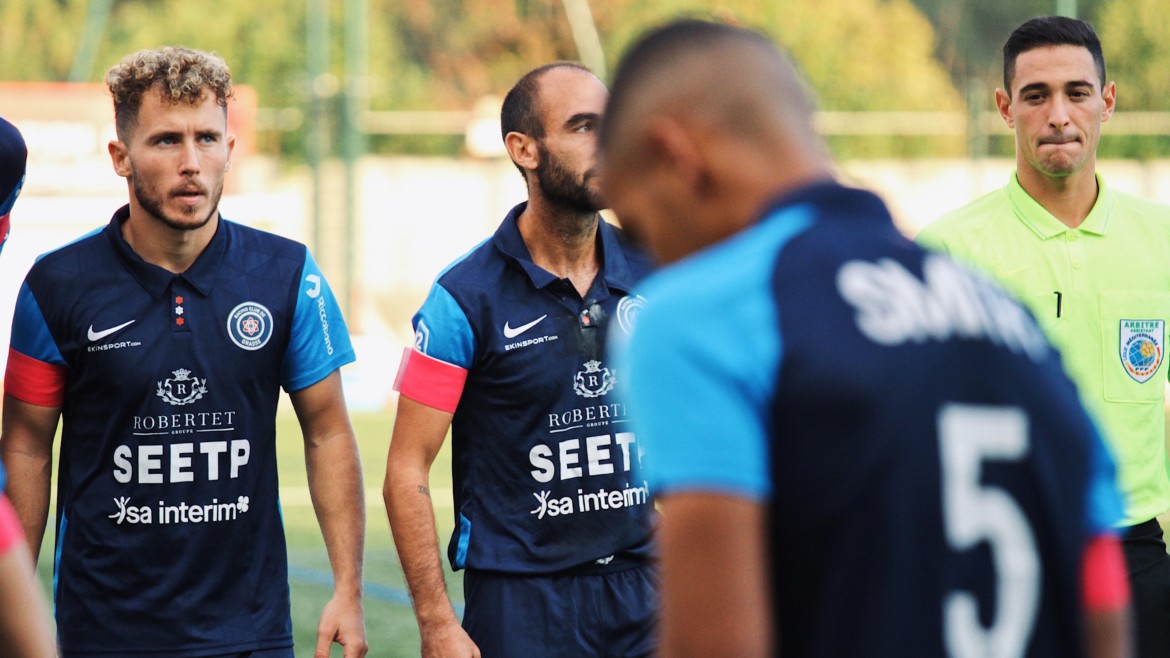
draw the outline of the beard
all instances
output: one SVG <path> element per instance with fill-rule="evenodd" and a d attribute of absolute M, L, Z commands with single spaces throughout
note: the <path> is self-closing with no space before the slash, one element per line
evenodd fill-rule
<path fill-rule="evenodd" d="M 166 194 L 153 187 L 149 187 L 142 183 L 143 177 L 139 176 L 136 168 L 131 165 L 132 170 L 131 181 L 133 193 L 139 204 L 149 215 L 167 227 L 177 231 L 193 231 L 203 228 L 217 212 L 219 200 L 222 194 L 222 185 L 206 196 L 210 204 L 207 214 L 201 219 L 196 218 L 194 222 L 181 220 L 168 216 L 164 206 Z M 196 217 L 197 206 L 181 206 L 180 212 L 187 218 Z"/>
<path fill-rule="evenodd" d="M 580 213 L 595 213 L 605 207 L 604 203 L 599 193 L 589 187 L 586 181 L 595 173 L 590 168 L 579 176 L 548 151 L 542 142 L 538 142 L 537 147 L 540 160 L 535 172 L 536 178 L 544 197 L 553 204 Z"/>

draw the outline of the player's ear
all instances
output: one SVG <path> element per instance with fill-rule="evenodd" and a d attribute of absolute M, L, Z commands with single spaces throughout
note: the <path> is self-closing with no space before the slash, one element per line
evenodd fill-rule
<path fill-rule="evenodd" d="M 1011 99 L 1010 92 L 997 88 L 995 92 L 995 102 L 1001 117 L 1009 128 L 1014 129 L 1015 125 L 1014 119 L 1011 114 Z"/>
<path fill-rule="evenodd" d="M 1108 121 L 1114 111 L 1116 99 L 1116 83 L 1112 81 L 1105 85 L 1102 91 L 1102 97 L 1104 104 L 1101 118 L 1102 122 Z"/>
<path fill-rule="evenodd" d="M 505 147 L 513 162 L 525 170 L 535 170 L 539 164 L 538 140 L 519 132 L 514 131 L 506 134 L 504 138 Z"/>
<path fill-rule="evenodd" d="M 115 172 L 121 177 L 125 178 L 129 178 L 132 170 L 127 147 L 123 142 L 116 140 L 111 140 L 108 144 L 108 151 L 110 155 Z"/>
<path fill-rule="evenodd" d="M 690 190 L 697 192 L 705 187 L 706 175 L 700 150 L 683 123 L 671 116 L 659 115 L 648 120 L 646 131 L 647 146 L 651 158 L 659 160 L 676 180 Z"/>

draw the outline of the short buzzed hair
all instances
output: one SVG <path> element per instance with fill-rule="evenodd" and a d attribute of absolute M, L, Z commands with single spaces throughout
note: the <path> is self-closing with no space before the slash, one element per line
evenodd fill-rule
<path fill-rule="evenodd" d="M 651 30 L 638 39 L 624 55 L 614 74 L 605 118 L 600 127 L 599 143 L 603 151 L 612 149 L 618 125 L 630 118 L 631 107 L 640 91 L 661 81 L 665 71 L 678 71 L 682 60 L 688 56 L 696 57 L 725 48 L 745 48 L 770 54 L 758 61 L 769 61 L 768 79 L 751 83 L 770 85 L 777 88 L 770 91 L 773 108 L 786 108 L 798 120 L 811 126 L 812 104 L 811 95 L 790 61 L 767 36 L 754 30 L 698 19 L 682 19 Z M 725 90 L 713 93 L 703 103 L 710 107 L 739 102 L 740 98 L 721 98 L 728 89 L 739 89 L 742 79 L 727 78 L 720 80 Z M 726 125 L 727 129 L 749 131 L 753 128 L 753 119 L 763 107 L 759 106 L 751 113 L 746 106 L 738 108 L 739 121 Z M 735 72 L 728 71 L 724 75 L 735 76 Z"/>
<path fill-rule="evenodd" d="M 173 103 L 183 102 L 194 105 L 200 103 L 206 91 L 210 91 L 226 115 L 227 100 L 232 97 L 231 75 L 227 64 L 215 54 L 181 47 L 165 47 L 156 49 L 138 51 L 125 57 L 107 72 L 105 81 L 113 97 L 116 129 L 119 139 L 123 139 L 135 129 L 144 93 L 156 89 L 166 101 Z"/>
<path fill-rule="evenodd" d="M 1003 46 L 1003 64 L 1004 90 L 1011 94 L 1011 83 L 1014 77 L 1016 63 L 1020 54 L 1037 48 L 1066 45 L 1086 48 L 1091 55 L 1098 71 L 1101 87 L 1104 87 L 1106 80 L 1106 69 L 1101 43 L 1091 24 L 1081 20 L 1062 16 L 1046 16 L 1031 19 L 1022 24 L 1012 33 Z"/>

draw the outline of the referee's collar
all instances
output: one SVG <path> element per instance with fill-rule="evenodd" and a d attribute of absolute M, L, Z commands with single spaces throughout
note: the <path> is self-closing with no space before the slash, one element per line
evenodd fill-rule
<path fill-rule="evenodd" d="M 535 264 L 520 232 L 517 221 L 527 206 L 527 202 L 521 202 L 512 209 L 494 235 L 493 242 L 497 249 L 520 266 L 536 288 L 543 288 L 560 280 L 560 278 Z M 608 287 L 629 292 L 633 288 L 634 280 L 616 228 L 597 215 L 598 227 L 598 246 L 602 264 L 600 273 Z"/>
<path fill-rule="evenodd" d="M 1099 173 L 1095 174 L 1098 191 L 1097 197 L 1093 207 L 1082 223 L 1077 228 L 1070 228 L 1026 192 L 1019 182 L 1017 174 L 1013 171 L 1007 190 L 1012 207 L 1018 219 L 1041 239 L 1048 239 L 1072 231 L 1078 231 L 1103 236 L 1107 233 L 1112 214 L 1115 198 L 1113 191 L 1104 181 Z"/>
<path fill-rule="evenodd" d="M 156 299 L 162 298 L 173 280 L 182 279 L 204 297 L 210 294 L 226 253 L 229 241 L 229 223 L 220 214 L 215 235 L 186 272 L 176 274 L 142 259 L 125 240 L 122 230 L 123 223 L 129 219 L 129 205 L 125 205 L 115 212 L 105 231 L 112 247 L 126 268 L 144 289 Z"/>

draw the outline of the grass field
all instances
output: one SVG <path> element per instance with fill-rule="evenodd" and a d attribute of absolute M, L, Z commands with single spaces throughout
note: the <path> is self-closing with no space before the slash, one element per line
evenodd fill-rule
<path fill-rule="evenodd" d="M 353 414 L 353 420 L 361 451 L 367 495 L 367 523 L 365 577 L 365 614 L 371 658 L 395 658 L 419 655 L 419 638 L 402 575 L 393 545 L 381 496 L 381 488 L 393 412 L 374 414 Z M 311 658 L 315 644 L 315 630 L 320 612 L 331 593 L 331 574 L 324 546 L 308 495 L 301 435 L 294 416 L 286 405 L 278 420 L 278 434 L 282 505 L 289 548 L 290 578 L 293 625 L 297 658 Z M 432 476 L 441 545 L 443 549 L 453 526 L 449 496 L 450 486 L 449 456 L 445 447 L 438 459 Z M 55 524 L 50 521 L 40 556 L 38 571 L 45 586 L 46 596 L 50 596 L 53 539 L 51 531 Z M 460 606 L 462 601 L 461 575 L 448 572 L 447 581 L 453 600 Z M 341 647 L 335 647 L 332 656 L 342 656 Z"/>

